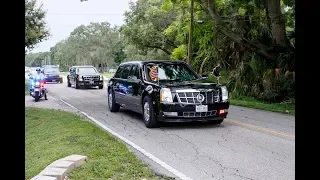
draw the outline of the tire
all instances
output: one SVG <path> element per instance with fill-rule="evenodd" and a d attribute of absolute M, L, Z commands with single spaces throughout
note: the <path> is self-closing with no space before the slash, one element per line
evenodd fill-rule
<path fill-rule="evenodd" d="M 67 80 L 67 87 L 71 87 L 71 82 L 70 84 L 69 80 Z"/>
<path fill-rule="evenodd" d="M 158 122 L 154 113 L 154 110 L 150 96 L 145 96 L 143 100 L 142 106 L 143 118 L 145 125 L 148 128 L 154 128 L 159 126 L 159 122 Z M 150 112 L 147 112 L 148 111 Z"/>
<path fill-rule="evenodd" d="M 36 93 L 34 99 L 35 97 L 35 102 L 38 102 L 40 98 L 38 93 Z"/>
<path fill-rule="evenodd" d="M 114 92 L 111 91 L 113 90 L 109 90 L 108 93 L 108 106 L 110 111 L 113 112 L 119 112 L 120 108 L 120 105 L 115 102 L 115 97 Z"/>
<path fill-rule="evenodd" d="M 59 82 L 62 83 L 63 83 L 63 78 L 61 78 Z"/>
<path fill-rule="evenodd" d="M 76 80 L 75 87 L 75 89 L 79 89 L 80 88 L 78 80 Z"/>
<path fill-rule="evenodd" d="M 207 122 L 210 124 L 221 124 L 222 123 L 224 119 L 219 119 L 221 120 L 213 120 Z"/>
<path fill-rule="evenodd" d="M 98 87 L 100 88 L 98 89 L 103 89 L 103 85 L 102 85 Z"/>

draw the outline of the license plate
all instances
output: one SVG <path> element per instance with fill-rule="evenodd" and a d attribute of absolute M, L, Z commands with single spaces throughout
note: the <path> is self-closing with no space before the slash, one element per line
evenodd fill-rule
<path fill-rule="evenodd" d="M 196 108 L 196 112 L 207 112 L 208 110 L 208 106 L 206 105 L 197 105 Z"/>
<path fill-rule="evenodd" d="M 39 91 L 39 89 L 35 89 L 35 91 Z"/>
<path fill-rule="evenodd" d="M 52 82 L 55 82 L 57 80 L 52 80 Z"/>
<path fill-rule="evenodd" d="M 94 81 L 89 81 L 90 84 L 94 84 Z"/>

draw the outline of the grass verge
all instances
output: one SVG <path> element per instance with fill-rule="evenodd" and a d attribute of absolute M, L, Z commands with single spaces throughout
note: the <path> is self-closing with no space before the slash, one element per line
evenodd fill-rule
<path fill-rule="evenodd" d="M 244 98 L 235 99 L 231 99 L 230 102 L 231 105 L 234 105 L 246 107 L 263 110 L 268 111 L 283 113 L 293 115 L 295 115 L 295 104 L 290 104 L 272 103 L 273 104 L 269 103 L 262 102 L 250 97 L 242 97 Z"/>
<path fill-rule="evenodd" d="M 67 76 L 67 73 L 69 72 L 60 72 L 61 75 L 66 76 Z"/>
<path fill-rule="evenodd" d="M 26 179 L 29 179 L 41 172 L 49 164 L 56 160 L 72 154 L 86 155 L 90 159 L 84 165 L 67 175 L 69 179 L 123 179 L 140 179 L 144 178 L 149 179 L 170 179 L 157 176 L 131 152 L 130 153 L 125 145 L 115 138 L 81 117 L 74 114 L 62 111 L 26 107 Z"/>
<path fill-rule="evenodd" d="M 29 86 L 30 80 L 25 79 L 25 96 L 28 95 L 29 95 Z"/>
<path fill-rule="evenodd" d="M 108 78 L 110 78 L 115 74 L 113 73 L 102 73 L 102 75 Z"/>

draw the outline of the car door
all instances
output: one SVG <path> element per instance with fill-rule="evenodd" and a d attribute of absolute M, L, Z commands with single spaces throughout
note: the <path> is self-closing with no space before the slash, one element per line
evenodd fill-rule
<path fill-rule="evenodd" d="M 142 92 L 141 88 L 142 84 L 141 77 L 141 72 L 139 64 L 134 64 L 131 69 L 130 74 L 127 81 L 128 85 L 128 98 L 130 101 L 130 109 L 131 109 L 136 112 L 138 112 L 140 113 L 142 109 L 141 108 L 141 100 Z"/>
<path fill-rule="evenodd" d="M 119 83 L 121 80 L 121 75 L 124 68 L 124 66 L 122 65 L 120 65 L 111 81 L 112 81 L 111 87 L 110 87 L 114 93 L 115 97 L 115 99 L 116 103 L 120 104 L 119 99 L 120 94 L 119 96 L 120 89 L 119 91 L 119 84 L 121 83 Z"/>
<path fill-rule="evenodd" d="M 122 71 L 121 76 L 118 80 L 116 84 L 117 86 L 117 96 L 116 98 L 118 103 L 126 108 L 129 108 L 130 101 L 127 97 L 128 93 L 128 86 L 127 79 L 130 73 L 131 67 L 133 65 L 129 64 L 125 64 Z"/>

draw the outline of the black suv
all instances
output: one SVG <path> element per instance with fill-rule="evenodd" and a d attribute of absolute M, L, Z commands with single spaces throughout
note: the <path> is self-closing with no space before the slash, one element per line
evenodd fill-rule
<path fill-rule="evenodd" d="M 119 111 L 120 106 L 133 111 L 143 114 L 144 122 L 147 128 L 157 127 L 159 121 L 170 122 L 203 121 L 207 121 L 214 124 L 219 124 L 227 117 L 229 105 L 228 92 L 226 87 L 215 83 L 204 83 L 205 78 L 196 74 L 189 65 L 181 61 L 157 61 L 139 61 L 122 63 L 118 68 L 114 76 L 108 81 L 108 105 L 111 112 Z"/>
<path fill-rule="evenodd" d="M 103 89 L 103 83 L 104 85 L 103 77 L 96 69 L 94 66 L 72 66 L 69 70 L 67 77 L 67 86 L 70 87 L 72 86 L 70 85 L 74 85 L 76 89 L 79 89 L 81 86 L 86 87 L 98 86 L 100 88 L 98 89 Z"/>

